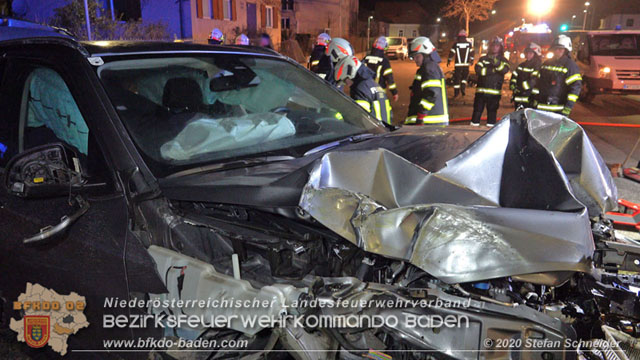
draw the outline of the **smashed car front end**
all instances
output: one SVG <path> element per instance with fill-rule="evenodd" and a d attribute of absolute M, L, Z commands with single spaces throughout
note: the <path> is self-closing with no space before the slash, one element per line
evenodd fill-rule
<path fill-rule="evenodd" d="M 164 336 L 186 339 L 243 339 L 247 347 L 212 349 L 211 357 L 283 354 L 298 359 L 319 359 L 387 356 L 411 359 L 434 358 L 486 358 L 563 359 L 589 355 L 607 359 L 623 350 L 606 341 L 613 336 L 637 336 L 640 306 L 632 286 L 637 278 L 630 257 L 640 254 L 639 247 L 616 239 L 602 213 L 615 207 L 616 189 L 605 164 L 581 128 L 568 118 L 529 109 L 508 115 L 496 127 L 438 168 L 433 149 L 409 152 L 396 141 L 354 144 L 299 160 L 297 167 L 282 162 L 249 170 L 238 169 L 219 176 L 170 179 L 160 183 L 167 197 L 140 204 L 141 217 L 161 219 L 146 244 L 168 291 L 147 296 L 166 306 L 150 307 L 148 312 L 173 324 L 164 330 Z M 436 129 L 419 134 L 437 143 L 455 130 Z M 231 192 L 237 194 L 237 204 L 218 200 Z M 194 323 L 176 322 L 176 317 L 194 317 Z"/>

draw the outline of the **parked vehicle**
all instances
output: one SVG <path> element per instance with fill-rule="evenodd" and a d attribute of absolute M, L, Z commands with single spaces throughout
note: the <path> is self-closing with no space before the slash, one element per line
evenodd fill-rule
<path fill-rule="evenodd" d="M 355 359 L 376 350 L 407 359 L 423 359 L 426 354 L 444 358 L 476 359 L 482 356 L 530 359 L 571 359 L 591 349 L 574 341 L 608 337 L 607 329 L 635 336 L 640 320 L 639 300 L 631 285 L 636 285 L 640 246 L 615 238 L 603 213 L 613 207 L 618 196 L 609 171 L 582 129 L 571 120 L 531 110 L 512 113 L 490 131 L 435 127 L 391 128 L 375 120 L 356 103 L 292 60 L 262 48 L 153 42 L 80 42 L 56 32 L 3 28 L 0 44 L 1 171 L 0 212 L 0 304 L 2 325 L 23 315 L 11 305 L 31 282 L 64 294 L 75 292 L 86 297 L 87 328 L 68 338 L 70 350 L 103 350 L 92 357 L 113 357 L 102 341 L 106 339 L 242 339 L 248 346 L 238 349 L 205 347 L 197 350 L 201 358 L 247 357 L 274 359 Z M 169 358 L 163 353 L 177 349 L 160 346 L 135 350 L 130 356 Z M 421 323 L 444 317 L 467 321 L 460 326 L 411 325 L 419 316 Z M 124 316 L 124 328 L 104 329 L 104 315 Z M 378 321 L 352 326 L 339 319 L 377 315 Z M 218 306 L 153 306 L 154 301 L 170 304 L 217 301 Z M 286 319 L 276 325 L 236 320 L 230 317 Z M 135 306 L 115 307 L 105 305 L 108 297 L 134 302 Z M 39 359 L 57 356 L 49 348 L 31 349 Z M 182 315 L 208 320 L 170 325 Z M 605 342 L 599 353 L 622 352 Z M 209 317 L 231 319 L 222 326 L 214 326 Z M 154 318 L 143 326 L 132 317 L 143 315 Z M 306 321 L 321 316 L 323 324 Z"/>
<path fill-rule="evenodd" d="M 388 37 L 388 43 L 389 45 L 386 51 L 387 56 L 399 59 L 404 60 L 408 57 L 408 43 L 406 37 Z"/>
<path fill-rule="evenodd" d="M 574 55 L 583 74 L 583 89 L 580 95 L 580 99 L 586 102 L 590 102 L 599 94 L 640 94 L 640 30 L 626 30 L 622 31 L 612 30 L 599 30 L 597 31 L 571 31 L 567 34 L 572 37 L 574 45 Z"/>

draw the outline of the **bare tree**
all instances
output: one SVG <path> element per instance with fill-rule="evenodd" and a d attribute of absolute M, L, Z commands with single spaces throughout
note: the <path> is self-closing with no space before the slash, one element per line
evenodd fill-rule
<path fill-rule="evenodd" d="M 487 20 L 489 17 L 489 13 L 497 0 L 449 0 L 443 10 L 443 16 L 451 18 L 464 18 L 465 20 L 467 34 L 469 34 L 469 24 L 471 21 L 482 20 Z"/>

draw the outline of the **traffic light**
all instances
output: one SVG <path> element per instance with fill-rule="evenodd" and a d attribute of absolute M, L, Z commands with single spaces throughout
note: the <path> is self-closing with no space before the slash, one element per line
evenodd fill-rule
<path fill-rule="evenodd" d="M 560 31 L 563 32 L 565 32 L 569 30 L 569 25 L 567 24 L 562 24 L 560 27 Z"/>

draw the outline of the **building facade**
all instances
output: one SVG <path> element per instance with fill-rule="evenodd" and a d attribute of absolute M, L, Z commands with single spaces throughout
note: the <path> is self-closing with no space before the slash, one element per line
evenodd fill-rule
<path fill-rule="evenodd" d="M 600 24 L 599 29 L 610 29 L 612 30 L 617 28 L 621 30 L 636 30 L 640 29 L 640 13 L 633 14 L 613 14 L 609 15 L 604 18 L 600 19 Z"/>
<path fill-rule="evenodd" d="M 308 34 L 314 37 L 321 32 L 325 32 L 329 34 L 333 37 L 339 37 L 348 38 L 356 33 L 358 9 L 358 0 L 281 0 L 282 18 L 281 25 L 284 31 L 293 34 Z"/>

